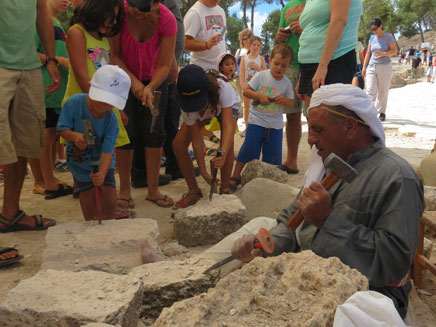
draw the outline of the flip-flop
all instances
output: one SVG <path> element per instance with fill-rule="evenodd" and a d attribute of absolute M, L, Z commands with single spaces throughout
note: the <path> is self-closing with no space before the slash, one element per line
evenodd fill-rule
<path fill-rule="evenodd" d="M 289 174 L 298 174 L 299 172 L 298 168 L 297 170 L 295 170 L 290 168 L 284 165 L 281 165 L 276 167 L 283 171 L 284 171 Z"/>
<path fill-rule="evenodd" d="M 32 193 L 35 194 L 44 195 L 45 190 L 44 188 L 34 184 L 33 186 Z"/>
<path fill-rule="evenodd" d="M 0 254 L 3 254 L 9 252 L 15 251 L 18 253 L 15 257 L 6 259 L 0 259 L 0 267 L 6 266 L 11 264 L 17 262 L 23 258 L 23 256 L 19 254 L 18 250 L 14 248 L 2 248 L 4 249 L 0 249 Z"/>
<path fill-rule="evenodd" d="M 117 207 L 121 209 L 133 209 L 135 206 L 134 201 L 132 197 L 127 198 L 129 199 L 123 198 L 118 198 L 117 201 Z M 122 201 L 128 204 L 127 205 L 123 205 L 119 203 L 121 201 Z"/>
<path fill-rule="evenodd" d="M 116 212 L 115 220 L 126 219 L 132 219 L 136 217 L 136 212 L 131 210 L 121 210 Z"/>
<path fill-rule="evenodd" d="M 30 216 L 34 218 L 35 226 L 31 226 L 19 224 L 19 221 L 27 215 L 20 209 L 12 220 L 7 220 L 0 214 L 0 222 L 6 226 L 4 227 L 0 227 L 0 232 L 5 233 L 17 231 L 36 231 L 45 230 L 52 226 L 53 226 L 57 223 L 54 219 L 44 218 L 40 215 L 36 215 Z M 44 226 L 44 222 L 48 222 L 50 223 Z"/>
<path fill-rule="evenodd" d="M 203 196 L 203 195 L 200 189 L 196 189 L 196 190 L 189 191 L 189 192 L 183 195 L 181 200 L 177 201 L 174 206 L 173 209 L 180 209 L 185 208 L 192 205 L 196 204 Z M 196 195 L 200 196 L 196 199 L 190 201 L 186 201 L 186 199 L 188 195 Z"/>
<path fill-rule="evenodd" d="M 73 187 L 67 185 L 61 184 L 56 184 L 58 185 L 58 189 L 56 190 L 47 190 L 47 188 L 44 192 L 44 196 L 45 200 L 55 199 L 56 198 L 72 194 L 73 192 Z"/>
<path fill-rule="evenodd" d="M 146 197 L 146 200 L 152 202 L 161 207 L 166 208 L 172 207 L 174 204 L 174 202 L 172 200 L 170 203 L 170 198 L 166 195 L 164 195 L 164 197 L 156 199 L 153 199 Z M 158 201 L 163 201 L 167 203 L 168 204 L 163 204 L 160 202 Z"/>

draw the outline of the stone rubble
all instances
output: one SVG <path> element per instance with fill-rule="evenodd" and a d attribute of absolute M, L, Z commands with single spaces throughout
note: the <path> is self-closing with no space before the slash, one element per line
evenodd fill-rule
<path fill-rule="evenodd" d="M 143 293 L 140 318 L 155 320 L 165 307 L 169 307 L 175 302 L 206 292 L 211 287 L 215 286 L 218 278 L 218 272 L 207 274 L 202 274 L 206 269 L 216 262 L 212 259 L 203 257 L 195 257 L 185 260 L 181 260 L 163 261 L 142 265 L 133 269 L 129 274 L 130 277 L 141 280 L 143 284 Z"/>
<path fill-rule="evenodd" d="M 87 270 L 96 270 L 119 274 L 126 274 L 132 268 L 142 264 L 139 239 L 146 239 L 149 247 L 159 252 L 157 242 L 159 234 L 158 226 L 156 220 L 142 218 L 125 220 L 113 220 L 103 221 L 100 226 L 96 221 L 88 222 L 83 221 L 66 223 L 49 228 L 46 235 L 47 246 L 43 253 L 41 269 L 50 269 L 78 271 Z"/>
<path fill-rule="evenodd" d="M 277 166 L 266 163 L 259 160 L 254 160 L 247 163 L 242 173 L 241 183 L 243 186 L 253 179 L 260 177 L 272 180 L 281 183 L 286 184 L 288 180 L 288 174 L 285 172 L 277 168 Z"/>
<path fill-rule="evenodd" d="M 276 218 L 281 210 L 287 207 L 292 203 L 299 192 L 297 188 L 271 180 L 263 178 L 255 178 L 249 182 L 243 187 L 241 201 L 247 209 L 247 213 L 246 213 L 248 220 L 258 217 L 267 217 Z M 263 199 L 260 202 L 259 199 Z"/>
<path fill-rule="evenodd" d="M 226 236 L 236 231 L 247 222 L 246 215 L 246 209 L 238 197 L 234 195 L 216 195 L 215 193 L 211 202 L 206 199 L 201 200 L 194 206 L 178 211 L 175 216 L 174 223 L 174 229 L 176 238 L 180 244 L 190 247 L 203 245 L 214 244 L 218 242 Z"/>
<path fill-rule="evenodd" d="M 89 271 L 76 272 L 56 270 L 41 270 L 34 276 L 21 282 L 7 294 L 6 298 L 0 305 L 0 326 L 15 327 L 75 327 L 94 322 L 127 327 L 137 327 L 143 291 L 142 282 L 135 277 L 110 274 L 105 272 Z"/>
<path fill-rule="evenodd" d="M 262 326 L 277 327 L 287 326 L 298 327 L 332 326 L 335 311 L 336 307 L 357 291 L 368 290 L 368 281 L 360 272 L 345 265 L 337 258 L 323 259 L 309 250 L 298 254 L 286 253 L 276 257 L 265 258 L 256 258 L 250 263 L 235 271 L 219 281 L 215 288 L 210 289 L 207 293 L 176 303 L 169 308 L 165 309 L 156 321 L 153 327 L 192 327 L 196 326 L 219 327 L 225 326 L 238 327 Z"/>
<path fill-rule="evenodd" d="M 426 186 L 424 186 L 424 195 L 426 206 L 425 210 L 428 211 L 436 211 L 436 187 Z"/>

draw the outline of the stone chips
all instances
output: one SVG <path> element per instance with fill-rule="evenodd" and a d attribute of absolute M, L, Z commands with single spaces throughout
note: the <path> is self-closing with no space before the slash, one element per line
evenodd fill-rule
<path fill-rule="evenodd" d="M 220 327 L 250 327 L 268 327 L 280 326 L 305 327 L 332 326 L 336 307 L 357 291 L 368 290 L 368 280 L 356 270 L 352 269 L 340 262 L 338 258 L 322 259 L 309 250 L 298 254 L 283 254 L 279 256 L 265 259 L 257 258 L 240 269 L 228 275 L 217 284 L 216 288 L 210 289 L 207 293 L 179 302 L 164 310 L 155 323 L 154 327 L 189 327 L 197 326 Z"/>

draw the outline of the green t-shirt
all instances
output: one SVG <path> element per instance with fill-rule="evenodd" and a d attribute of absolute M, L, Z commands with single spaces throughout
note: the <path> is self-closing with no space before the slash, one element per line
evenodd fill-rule
<path fill-rule="evenodd" d="M 62 101 L 64 97 L 68 79 L 68 69 L 58 64 L 58 68 L 61 75 L 61 84 L 59 89 L 55 92 L 49 93 L 45 93 L 45 106 L 48 108 L 60 108 L 62 105 Z M 68 58 L 68 55 L 66 47 L 66 38 L 64 30 L 61 26 L 57 21 L 53 19 L 54 30 L 55 46 L 55 55 L 59 57 L 63 57 Z M 41 67 L 44 83 L 44 89 L 53 82 L 47 71 L 46 64 Z M 44 53 L 44 50 L 41 43 L 39 38 L 38 33 L 35 32 L 35 40 L 37 52 Z"/>
<path fill-rule="evenodd" d="M 290 25 L 293 21 L 298 21 L 300 16 L 304 9 L 306 0 L 290 0 L 285 6 L 282 11 L 280 21 L 279 28 L 284 28 Z M 284 42 L 292 48 L 294 56 L 291 65 L 292 68 L 299 68 L 298 56 L 299 46 L 299 42 L 300 34 L 291 33 L 289 37 Z"/>
<path fill-rule="evenodd" d="M 13 69 L 26 70 L 34 69 L 40 67 L 41 63 L 36 53 L 35 43 L 33 38 L 36 28 L 37 0 L 0 0 L 0 67 Z"/>

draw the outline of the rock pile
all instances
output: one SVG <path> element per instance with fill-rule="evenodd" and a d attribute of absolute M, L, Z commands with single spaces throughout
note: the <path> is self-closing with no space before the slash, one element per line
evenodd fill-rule
<path fill-rule="evenodd" d="M 257 258 L 240 269 L 230 274 L 219 282 L 215 288 L 209 290 L 207 294 L 203 294 L 177 303 L 168 309 L 165 309 L 155 323 L 154 327 L 189 327 L 197 326 L 220 327 L 247 327 L 251 326 L 262 327 L 289 326 L 298 327 L 321 326 L 332 326 L 336 307 L 357 291 L 368 289 L 368 280 L 356 270 L 352 269 L 340 262 L 338 258 L 322 259 L 309 250 L 298 254 L 283 254 L 279 256 L 265 259 Z"/>

